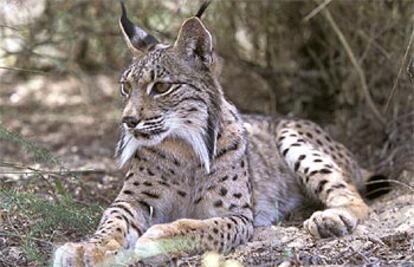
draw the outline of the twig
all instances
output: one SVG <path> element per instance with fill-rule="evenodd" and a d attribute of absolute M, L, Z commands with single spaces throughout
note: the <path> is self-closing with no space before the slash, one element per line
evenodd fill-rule
<path fill-rule="evenodd" d="M 413 30 L 410 37 L 409 42 L 403 57 L 402 60 L 397 76 L 395 80 L 391 91 L 387 99 L 386 106 L 385 104 L 384 112 L 387 112 L 389 108 L 391 101 L 395 94 L 397 89 L 398 82 L 400 78 L 402 71 L 406 61 L 407 61 L 409 51 L 413 41 L 414 37 L 414 28 Z"/>
<path fill-rule="evenodd" d="M 1 24 L 0 23 L 0 28 L 6 28 L 11 29 L 17 31 L 18 31 L 20 30 L 15 27 L 7 25 Z"/>
<path fill-rule="evenodd" d="M 334 31 L 337 35 L 348 56 L 350 60 L 357 72 L 359 77 L 364 96 L 368 106 L 377 119 L 384 128 L 386 124 L 383 116 L 377 108 L 373 101 L 367 86 L 366 78 L 364 73 L 347 41 L 345 37 L 341 31 L 332 17 L 328 9 L 322 10 L 322 12 L 330 24 Z"/>
<path fill-rule="evenodd" d="M 391 58 L 390 53 L 386 51 L 384 47 L 383 47 L 377 42 L 375 40 L 376 37 L 374 36 L 369 36 L 362 30 L 358 30 L 357 32 L 359 36 L 366 40 L 378 49 L 378 51 L 384 55 L 388 60 Z"/>
<path fill-rule="evenodd" d="M 408 64 L 407 68 L 407 72 L 412 83 L 414 83 L 414 56 L 413 56 Z"/>
<path fill-rule="evenodd" d="M 33 173 L 42 174 L 48 174 L 64 176 L 89 175 L 92 174 L 104 174 L 107 172 L 104 170 L 95 169 L 79 170 L 69 170 L 65 169 L 57 170 L 46 170 L 25 166 L 19 166 L 19 165 L 15 163 L 5 162 L 0 162 L 0 166 L 7 167 L 18 170 L 20 171 L 0 171 L 0 173 L 25 174 L 29 174 Z"/>
<path fill-rule="evenodd" d="M 23 69 L 25 68 L 10 67 L 0 66 L 0 69 L 10 70 L 14 71 L 29 72 L 35 73 L 48 74 L 48 72 L 37 70 Z"/>
<path fill-rule="evenodd" d="M 316 8 L 311 11 L 303 20 L 303 22 L 307 22 L 313 17 L 316 15 L 326 7 L 332 0 L 325 0 L 323 3 Z"/>

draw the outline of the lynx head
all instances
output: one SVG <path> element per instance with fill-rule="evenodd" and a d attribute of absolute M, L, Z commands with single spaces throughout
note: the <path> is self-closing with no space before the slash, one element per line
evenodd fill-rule
<path fill-rule="evenodd" d="M 122 13 L 120 20 L 120 26 L 129 47 L 134 55 L 132 62 L 123 73 L 120 80 L 121 88 L 121 94 L 125 100 L 125 105 L 122 116 L 122 134 L 117 149 L 120 165 L 123 166 L 135 153 L 139 148 L 158 145 L 168 138 L 177 138 L 181 139 L 189 144 L 208 172 L 210 162 L 214 155 L 218 128 L 220 124 L 220 111 L 222 92 L 212 71 L 213 63 L 213 48 L 211 35 L 199 18 L 207 5 L 202 6 L 196 16 L 187 19 L 182 25 L 174 44 L 168 45 L 159 43 L 154 37 L 132 23 L 127 17 L 124 5 L 121 1 Z"/>

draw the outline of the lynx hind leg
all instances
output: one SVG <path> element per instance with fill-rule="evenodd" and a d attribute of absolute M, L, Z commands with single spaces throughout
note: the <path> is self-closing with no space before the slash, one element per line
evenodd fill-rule
<path fill-rule="evenodd" d="M 313 236 L 320 238 L 335 236 L 341 236 L 352 233 L 359 222 L 365 219 L 368 214 L 368 208 L 352 183 L 352 176 L 360 175 L 360 171 L 347 150 L 341 145 L 333 140 L 316 125 L 307 121 L 283 121 L 279 126 L 277 132 L 277 139 L 279 151 L 289 166 L 298 176 L 306 191 L 310 196 L 319 200 L 328 208 L 324 210 L 315 212 L 309 219 L 305 221 L 304 226 Z"/>

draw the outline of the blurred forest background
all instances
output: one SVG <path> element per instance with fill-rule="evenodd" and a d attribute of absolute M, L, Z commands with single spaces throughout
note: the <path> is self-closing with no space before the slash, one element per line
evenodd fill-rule
<path fill-rule="evenodd" d="M 0 0 L 0 258 L 0 266 L 21 261 L 21 265 L 41 266 L 47 262 L 55 241 L 72 240 L 92 231 L 102 209 L 116 194 L 123 173 L 117 169 L 112 158 L 117 136 L 121 106 L 117 81 L 121 71 L 130 62 L 131 56 L 125 44 L 118 25 L 120 10 L 119 1 L 83 0 Z M 221 81 L 226 95 L 244 112 L 294 116 L 311 119 L 321 124 L 335 137 L 351 148 L 365 167 L 374 168 L 396 179 L 402 170 L 412 169 L 414 128 L 414 60 L 413 56 L 414 22 L 414 0 L 389 1 L 373 0 L 360 1 L 334 0 L 317 1 L 243 0 L 215 0 L 207 10 L 203 19 L 213 36 L 221 70 Z M 126 1 L 131 19 L 165 43 L 172 43 L 184 19 L 195 14 L 202 1 L 182 0 L 168 1 L 154 0 Z"/>

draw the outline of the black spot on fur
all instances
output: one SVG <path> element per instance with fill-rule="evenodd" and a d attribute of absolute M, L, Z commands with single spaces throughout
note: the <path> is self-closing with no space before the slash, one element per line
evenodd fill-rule
<path fill-rule="evenodd" d="M 184 197 L 188 194 L 186 192 L 179 190 L 177 191 L 178 195 L 181 195 L 179 196 Z"/>
<path fill-rule="evenodd" d="M 242 207 L 243 209 L 247 209 L 250 208 L 250 204 L 249 203 L 245 203 Z"/>
<path fill-rule="evenodd" d="M 167 182 L 163 181 L 157 181 L 159 184 L 164 186 L 169 187 L 169 184 Z"/>
<path fill-rule="evenodd" d="M 227 180 L 228 178 L 227 174 L 226 176 L 225 176 L 221 178 L 220 177 L 220 182 L 223 182 Z"/>
<path fill-rule="evenodd" d="M 328 174 L 332 173 L 332 170 L 324 168 L 319 171 L 321 174 Z"/>
<path fill-rule="evenodd" d="M 210 191 L 214 189 L 215 189 L 216 185 L 211 185 L 207 187 L 207 190 Z"/>
<path fill-rule="evenodd" d="M 323 180 L 319 181 L 318 185 L 315 191 L 315 194 L 319 194 L 323 191 L 324 187 L 328 182 L 327 180 Z"/>
<path fill-rule="evenodd" d="M 144 180 L 143 185 L 148 186 L 152 186 L 152 183 L 147 181 L 145 181 Z"/>
<path fill-rule="evenodd" d="M 131 195 L 134 193 L 132 191 L 128 190 L 124 190 L 123 193 L 127 195 Z"/>
<path fill-rule="evenodd" d="M 159 198 L 159 194 L 158 196 L 157 194 L 145 191 L 142 191 L 141 194 L 148 196 L 148 197 L 157 199 Z"/>
<path fill-rule="evenodd" d="M 218 200 L 213 203 L 214 207 L 222 207 L 223 205 L 223 204 L 222 200 Z"/>
<path fill-rule="evenodd" d="M 240 197 L 241 199 L 242 194 L 240 193 L 234 193 L 233 196 L 239 199 Z"/>
<path fill-rule="evenodd" d="M 295 161 L 294 169 L 295 173 L 300 167 L 301 161 L 297 161 L 296 163 Z"/>
<path fill-rule="evenodd" d="M 318 145 L 322 146 L 323 144 L 321 140 L 317 139 L 316 142 Z"/>
<path fill-rule="evenodd" d="M 311 172 L 310 172 L 308 177 L 310 177 L 318 173 L 318 172 L 319 171 L 315 170 Z"/>
<path fill-rule="evenodd" d="M 287 152 L 288 154 L 289 148 L 287 148 L 283 150 L 282 155 L 285 156 L 286 156 Z"/>
<path fill-rule="evenodd" d="M 238 179 L 238 175 L 234 175 L 232 179 L 234 181 L 236 181 Z"/>
<path fill-rule="evenodd" d="M 238 225 L 238 223 L 236 219 L 232 217 L 229 217 L 230 220 L 236 225 Z"/>
<path fill-rule="evenodd" d="M 134 173 L 130 173 L 126 176 L 125 181 L 126 181 L 130 179 L 130 178 L 134 176 Z"/>
<path fill-rule="evenodd" d="M 238 207 L 236 204 L 232 203 L 231 203 L 229 207 L 229 210 L 232 210 Z"/>
<path fill-rule="evenodd" d="M 228 190 L 226 188 L 222 187 L 221 187 L 219 192 L 221 196 L 225 196 L 227 194 Z"/>
<path fill-rule="evenodd" d="M 224 148 L 221 150 L 217 152 L 216 158 L 220 158 L 221 157 L 227 153 L 238 149 L 239 147 L 239 143 L 235 143 L 233 144 L 232 144 L 228 147 Z"/>

